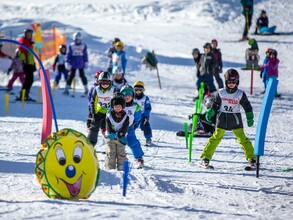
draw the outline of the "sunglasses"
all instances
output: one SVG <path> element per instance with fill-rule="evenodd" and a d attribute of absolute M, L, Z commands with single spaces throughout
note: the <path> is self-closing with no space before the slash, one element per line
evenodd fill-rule
<path fill-rule="evenodd" d="M 227 84 L 236 84 L 238 83 L 234 80 L 229 80 L 228 79 Z"/>
<path fill-rule="evenodd" d="M 110 85 L 110 81 L 100 81 L 100 84 L 105 85 Z"/>
<path fill-rule="evenodd" d="M 140 88 L 135 88 L 135 90 L 134 88 L 135 92 L 142 92 L 144 90 Z"/>

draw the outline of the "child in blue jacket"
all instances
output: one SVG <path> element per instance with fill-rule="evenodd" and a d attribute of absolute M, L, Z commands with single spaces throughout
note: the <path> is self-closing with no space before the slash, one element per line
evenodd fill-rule
<path fill-rule="evenodd" d="M 145 86 L 143 82 L 141 81 L 136 81 L 133 85 L 135 92 L 135 97 L 134 101 L 139 104 L 139 105 L 141 109 L 141 114 L 140 127 L 144 134 L 144 136 L 146 139 L 146 146 L 150 146 L 152 143 L 152 131 L 149 120 L 150 120 L 151 106 L 150 100 L 149 97 L 144 94 Z"/>

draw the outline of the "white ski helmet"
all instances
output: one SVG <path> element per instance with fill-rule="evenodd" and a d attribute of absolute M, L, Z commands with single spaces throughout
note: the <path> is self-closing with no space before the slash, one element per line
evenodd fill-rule
<path fill-rule="evenodd" d="M 74 41 L 79 40 L 83 39 L 82 38 L 82 36 L 80 32 L 75 32 L 73 35 L 73 39 Z"/>

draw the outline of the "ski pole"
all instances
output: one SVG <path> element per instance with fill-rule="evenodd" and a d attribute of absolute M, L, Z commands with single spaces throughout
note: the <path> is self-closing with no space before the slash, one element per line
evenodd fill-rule
<path fill-rule="evenodd" d="M 129 167 L 129 163 L 128 161 L 124 161 L 123 166 L 124 173 L 123 174 L 123 195 L 125 198 L 126 194 L 126 193 L 128 182 Z"/>
<path fill-rule="evenodd" d="M 24 107 L 24 100 L 26 91 L 27 90 L 23 89 L 21 95 L 22 109 L 23 111 Z"/>
<path fill-rule="evenodd" d="M 5 96 L 5 109 L 6 115 L 8 115 L 9 103 L 9 93 L 6 93 Z"/>
<path fill-rule="evenodd" d="M 251 80 L 250 91 L 250 95 L 254 94 L 253 93 L 253 77 L 254 63 L 255 56 L 253 54 L 252 58 L 253 64 L 252 62 L 251 76 Z"/>
<path fill-rule="evenodd" d="M 184 126 L 184 131 L 186 144 L 186 148 L 188 148 L 188 134 L 189 136 L 188 131 L 188 125 L 185 121 Z"/>

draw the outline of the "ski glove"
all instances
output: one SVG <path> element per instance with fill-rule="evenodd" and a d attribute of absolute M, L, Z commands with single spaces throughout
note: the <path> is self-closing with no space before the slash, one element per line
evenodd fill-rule
<path fill-rule="evenodd" d="M 252 127 L 254 123 L 254 117 L 253 112 L 246 112 L 246 116 L 247 122 L 248 127 Z"/>
<path fill-rule="evenodd" d="M 207 121 L 211 123 L 213 121 L 211 120 L 212 118 L 215 114 L 216 113 L 214 109 L 212 108 L 208 108 L 210 109 L 207 109 L 205 118 L 206 118 Z"/>
<path fill-rule="evenodd" d="M 119 140 L 122 144 L 126 145 L 127 144 L 127 140 L 125 136 L 123 136 L 119 138 Z"/>
<path fill-rule="evenodd" d="M 143 125 L 149 125 L 149 118 L 143 118 Z"/>
<path fill-rule="evenodd" d="M 260 77 L 262 80 L 263 71 L 263 69 L 260 73 Z"/>
<path fill-rule="evenodd" d="M 116 134 L 115 133 L 111 133 L 107 135 L 107 139 L 108 138 L 111 140 L 115 140 Z"/>

